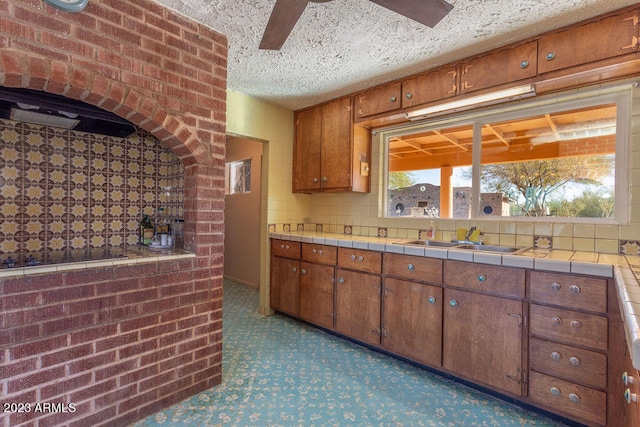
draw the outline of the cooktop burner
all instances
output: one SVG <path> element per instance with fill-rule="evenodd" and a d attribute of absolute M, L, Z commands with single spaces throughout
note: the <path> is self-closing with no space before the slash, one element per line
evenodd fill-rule
<path fill-rule="evenodd" d="M 23 268 L 44 265 L 60 264 L 76 262 L 82 262 L 124 258 L 128 258 L 123 248 L 96 248 L 98 249 L 66 251 L 57 251 L 30 253 L 25 254 L 19 253 L 4 254 L 0 256 L 0 268 L 6 269 L 9 268 Z"/>

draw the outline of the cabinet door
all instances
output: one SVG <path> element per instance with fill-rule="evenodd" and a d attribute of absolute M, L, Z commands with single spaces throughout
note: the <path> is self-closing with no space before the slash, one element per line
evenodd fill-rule
<path fill-rule="evenodd" d="M 294 315 L 298 315 L 299 301 L 299 279 L 300 261 L 285 258 L 273 257 L 271 259 L 270 284 L 270 304 L 273 309 L 285 312 Z"/>
<path fill-rule="evenodd" d="M 383 295 L 382 326 L 382 346 L 391 352 L 428 365 L 437 367 L 441 366 L 442 350 L 442 288 L 394 279 L 386 278 L 384 282 Z"/>
<path fill-rule="evenodd" d="M 363 93 L 355 97 L 356 111 L 357 118 L 362 118 L 378 114 L 395 110 L 401 108 L 401 98 L 402 86 L 400 82 L 389 84 Z"/>
<path fill-rule="evenodd" d="M 443 366 L 455 374 L 479 383 L 516 395 L 522 395 L 522 343 L 523 337 L 522 324 L 523 306 L 522 302 L 457 290 L 445 289 L 443 337 Z"/>
<path fill-rule="evenodd" d="M 616 56 L 638 51 L 638 10 L 621 15 L 613 16 L 599 21 L 571 28 L 567 30 L 545 36 L 539 39 L 538 57 L 538 72 L 543 73 L 601 60 Z"/>
<path fill-rule="evenodd" d="M 369 344 L 380 345 L 380 294 L 381 280 L 379 276 L 337 269 L 336 298 L 336 317 L 335 326 L 337 332 Z"/>
<path fill-rule="evenodd" d="M 299 192 L 313 190 L 319 190 L 321 183 L 321 174 L 320 169 L 321 163 L 322 121 L 321 107 L 317 107 L 306 110 L 300 111 L 296 113 L 295 122 L 296 127 L 295 136 L 295 141 L 293 157 L 293 192 Z"/>
<path fill-rule="evenodd" d="M 352 181 L 352 160 L 353 156 L 352 131 L 352 119 L 351 98 L 344 98 L 322 105 L 322 123 L 321 168 L 321 186 L 323 190 L 340 189 L 351 187 Z"/>
<path fill-rule="evenodd" d="M 402 107 L 406 108 L 444 99 L 454 96 L 458 94 L 458 86 L 457 82 L 458 72 L 457 66 L 445 67 L 405 80 L 402 84 L 403 93 L 402 102 Z"/>
<path fill-rule="evenodd" d="M 306 262 L 301 262 L 299 297 L 299 313 L 300 317 L 310 322 L 323 327 L 333 329 L 334 305 L 334 290 L 335 268 L 331 266 L 314 264 Z"/>
<path fill-rule="evenodd" d="M 461 93 L 468 93 L 474 91 L 534 77 L 537 75 L 537 40 L 474 59 L 461 65 Z"/>

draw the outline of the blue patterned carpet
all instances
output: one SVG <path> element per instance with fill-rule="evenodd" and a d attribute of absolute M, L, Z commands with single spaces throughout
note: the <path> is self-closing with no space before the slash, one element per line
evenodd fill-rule
<path fill-rule="evenodd" d="M 282 316 L 263 317 L 256 312 L 258 301 L 257 290 L 225 280 L 223 315 L 223 383 L 136 423 L 135 427 L 163 426 L 447 426 L 558 426 L 562 424 L 438 376 L 393 358 L 385 356 Z"/>

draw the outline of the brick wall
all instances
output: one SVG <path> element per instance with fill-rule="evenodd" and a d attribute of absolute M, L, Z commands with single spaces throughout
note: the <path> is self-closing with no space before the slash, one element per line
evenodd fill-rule
<path fill-rule="evenodd" d="M 124 425 L 221 382 L 221 304 L 222 292 L 225 127 L 227 38 L 148 0 L 92 0 L 82 13 L 65 13 L 45 4 L 42 0 L 4 0 L 0 2 L 0 85 L 40 90 L 87 102 L 119 115 L 154 135 L 181 159 L 185 167 L 184 188 L 185 246 L 197 255 L 188 261 L 148 264 L 0 281 L 0 403 L 31 403 L 32 412 L 23 415 L 0 413 L 0 426 L 33 425 Z M 33 404 L 75 404 L 75 412 L 35 413 Z"/>

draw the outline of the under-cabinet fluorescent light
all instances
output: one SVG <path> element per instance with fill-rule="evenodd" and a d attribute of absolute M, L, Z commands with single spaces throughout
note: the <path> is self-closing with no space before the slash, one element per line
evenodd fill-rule
<path fill-rule="evenodd" d="M 10 119 L 16 121 L 65 129 L 73 129 L 81 120 L 40 113 L 28 110 L 24 110 L 13 108 L 11 108 Z"/>
<path fill-rule="evenodd" d="M 484 106 L 535 96 L 535 87 L 532 85 L 524 85 L 494 92 L 484 94 L 436 105 L 405 113 L 406 118 L 410 120 L 422 119 L 469 109 Z"/>

